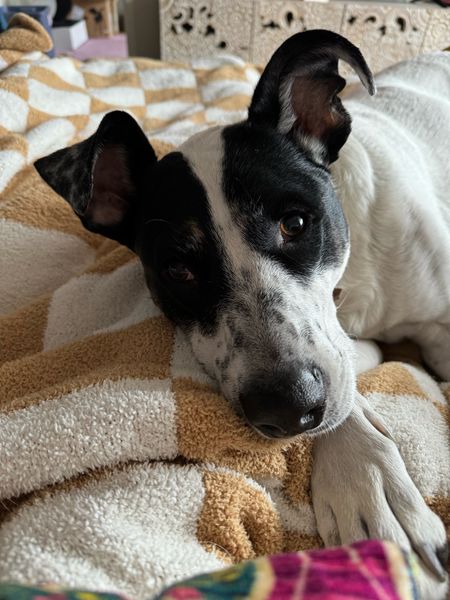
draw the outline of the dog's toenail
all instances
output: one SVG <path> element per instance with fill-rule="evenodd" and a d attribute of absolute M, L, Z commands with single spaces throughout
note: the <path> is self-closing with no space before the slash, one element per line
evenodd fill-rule
<path fill-rule="evenodd" d="M 444 569 L 447 569 L 449 560 L 449 548 L 447 544 L 444 545 L 435 552 L 439 561 Z"/>

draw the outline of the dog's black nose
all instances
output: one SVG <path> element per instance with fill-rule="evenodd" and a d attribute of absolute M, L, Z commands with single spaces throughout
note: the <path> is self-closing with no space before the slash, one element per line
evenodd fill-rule
<path fill-rule="evenodd" d="M 318 367 L 297 369 L 293 372 L 278 374 L 269 380 L 268 376 L 254 378 L 254 384 L 249 384 L 245 392 L 240 395 L 240 401 L 245 415 L 249 423 L 263 435 L 270 438 L 289 438 L 309 430 L 315 429 L 322 421 L 325 408 L 326 396 L 326 386 L 323 373 Z"/>

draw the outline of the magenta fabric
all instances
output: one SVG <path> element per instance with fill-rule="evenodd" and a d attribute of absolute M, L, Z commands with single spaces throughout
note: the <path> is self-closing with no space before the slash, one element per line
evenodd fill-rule
<path fill-rule="evenodd" d="M 399 595 L 391 570 L 392 559 L 386 552 L 386 546 L 377 541 L 369 541 L 355 544 L 349 547 L 340 547 L 295 554 L 282 554 L 269 558 L 275 576 L 273 589 L 268 597 L 272 600 L 298 598 L 324 600 L 336 600 L 344 598 L 367 600 L 397 599 L 407 597 Z M 396 560 L 404 560 L 400 550 Z M 413 587 L 413 580 L 409 576 L 411 589 Z M 414 599 L 413 588 L 412 593 L 409 597 Z"/>
<path fill-rule="evenodd" d="M 158 600 L 218 600 L 222 599 L 285 600 L 418 600 L 417 592 L 413 573 L 415 568 L 412 557 L 393 544 L 375 540 L 368 540 L 347 546 L 296 553 L 290 553 L 264 557 L 241 563 L 230 568 L 190 579 L 173 586 L 161 594 Z"/>

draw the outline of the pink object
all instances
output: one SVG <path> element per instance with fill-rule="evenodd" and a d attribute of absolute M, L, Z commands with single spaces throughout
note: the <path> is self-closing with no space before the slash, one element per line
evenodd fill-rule
<path fill-rule="evenodd" d="M 247 600 L 253 599 L 264 600 L 419 600 L 413 573 L 416 565 L 411 555 L 404 552 L 392 543 L 375 540 L 366 540 L 347 546 L 268 556 L 241 563 L 220 571 L 194 577 L 174 585 L 163 592 L 155 600 Z"/>
<path fill-rule="evenodd" d="M 128 51 L 127 38 L 125 34 L 118 34 L 110 37 L 96 38 L 91 38 L 85 43 L 75 50 L 66 52 L 63 54 L 80 60 L 84 60 L 94 58 L 124 58 L 128 57 Z"/>

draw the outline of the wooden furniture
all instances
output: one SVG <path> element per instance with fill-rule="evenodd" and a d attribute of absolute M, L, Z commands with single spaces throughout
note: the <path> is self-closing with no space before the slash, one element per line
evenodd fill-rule
<path fill-rule="evenodd" d="M 85 11 L 85 18 L 89 37 L 92 38 L 102 37 L 115 35 L 119 33 L 118 24 L 118 0 L 77 0 L 77 4 L 81 6 Z"/>
<path fill-rule="evenodd" d="M 410 58 L 420 53 L 450 47 L 450 10 L 432 3 L 376 2 L 367 1 L 351 2 L 333 0 L 326 2 L 295 0 L 160 0 L 160 22 L 161 58 L 165 60 L 185 61 L 192 58 L 223 52 L 240 56 L 247 61 L 264 65 L 280 43 L 295 32 L 316 28 L 331 29 L 344 35 L 361 48 L 373 70 L 377 71 L 399 60 Z"/>

